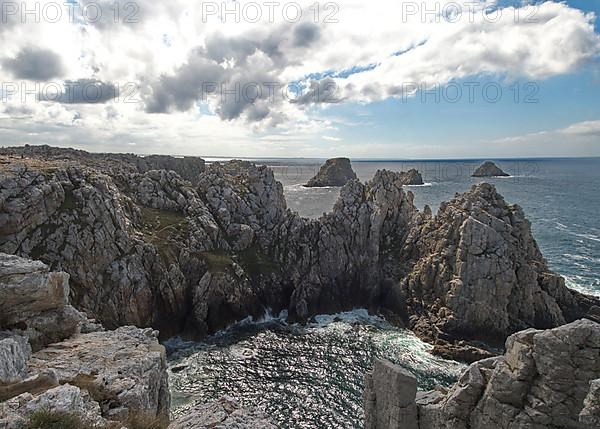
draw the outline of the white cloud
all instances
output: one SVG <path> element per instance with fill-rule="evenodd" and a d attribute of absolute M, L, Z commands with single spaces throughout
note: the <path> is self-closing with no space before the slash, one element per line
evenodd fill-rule
<path fill-rule="evenodd" d="M 76 8 L 76 23 L 63 18 L 59 23 L 21 21 L 21 16 L 8 17 L 7 24 L 0 24 L 0 81 L 34 84 L 15 74 L 15 70 L 28 70 L 23 62 L 32 55 L 18 55 L 34 47 L 55 62 L 54 73 L 62 80 L 83 80 L 139 84 L 138 103 L 72 104 L 21 102 L 19 94 L 0 104 L 0 137 L 4 144 L 42 143 L 85 146 L 92 149 L 121 150 L 125 142 L 144 152 L 254 155 L 271 150 L 301 154 L 317 141 L 341 142 L 328 135 L 338 122 L 326 118 L 327 105 L 286 102 L 278 91 L 272 100 L 265 97 L 256 103 L 223 102 L 220 95 L 209 97 L 208 106 L 198 106 L 202 84 L 210 77 L 231 85 L 267 79 L 280 84 L 300 80 L 313 73 L 336 72 L 370 66 L 366 71 L 335 79 L 346 100 L 366 103 L 400 95 L 402 82 L 439 83 L 484 73 L 500 76 L 523 76 L 535 80 L 572 72 L 599 52 L 599 36 L 594 32 L 593 17 L 562 3 L 548 2 L 541 4 L 534 17 L 538 23 L 524 23 L 524 9 L 516 23 L 514 7 L 503 9 L 502 18 L 494 24 L 484 17 L 482 0 L 471 17 L 466 10 L 459 22 L 436 21 L 435 17 L 407 16 L 406 1 L 384 0 L 372 2 L 345 0 L 335 16 L 339 23 L 323 23 L 329 11 L 320 10 L 319 25 L 313 24 L 312 0 L 301 0 L 305 17 L 299 24 L 289 24 L 277 11 L 275 23 L 268 23 L 265 15 L 260 23 L 203 21 L 201 3 L 176 0 L 165 2 L 138 0 L 137 24 L 113 23 L 112 0 L 101 0 L 104 15 L 100 23 L 85 23 Z M 164 106 L 168 114 L 146 114 L 151 102 Z M 26 0 L 29 10 L 38 2 L 42 10 L 53 1 Z M 436 3 L 441 10 L 452 1 L 425 1 L 429 11 Z M 282 139 L 295 139 L 296 144 L 282 144 Z M 120 10 L 121 21 L 132 11 Z M 322 93 L 315 99 L 323 102 Z"/>

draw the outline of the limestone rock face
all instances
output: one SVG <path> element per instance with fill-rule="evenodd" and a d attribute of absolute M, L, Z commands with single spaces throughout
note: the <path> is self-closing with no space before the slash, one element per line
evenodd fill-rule
<path fill-rule="evenodd" d="M 31 347 L 26 337 L 0 332 L 0 384 L 12 384 L 23 380 L 28 375 L 27 366 L 27 362 L 31 354 Z"/>
<path fill-rule="evenodd" d="M 567 289 L 562 278 L 550 271 L 532 235 L 530 225 L 520 207 L 507 204 L 492 185 L 481 183 L 468 192 L 441 206 L 437 215 L 413 230 L 403 254 L 408 274 L 402 281 L 408 307 L 417 311 L 411 320 L 411 325 L 419 335 L 440 346 L 451 339 L 476 339 L 500 345 L 508 335 L 528 327 L 545 328 L 555 327 L 587 315 L 597 300 Z"/>
<path fill-rule="evenodd" d="M 183 416 L 176 419 L 169 425 L 169 429 L 185 429 L 208 428 L 216 427 L 226 429 L 276 429 L 277 427 L 265 413 L 255 408 L 242 408 L 235 399 L 224 397 L 216 401 L 206 404 L 198 405 L 187 411 Z"/>
<path fill-rule="evenodd" d="M 156 415 L 167 415 L 170 404 L 166 366 L 166 356 L 164 347 L 159 344 L 157 338 L 158 333 L 150 329 L 143 330 L 133 327 L 123 327 L 116 330 L 77 335 L 60 343 L 54 344 L 33 354 L 29 364 L 30 373 L 40 373 L 51 370 L 55 372 L 61 384 L 71 384 L 89 392 L 93 400 L 99 403 L 102 415 L 114 419 L 127 416 L 128 412 L 137 411 L 146 412 Z"/>
<path fill-rule="evenodd" d="M 165 350 L 157 341 L 158 332 L 151 329 L 144 330 L 133 327 L 123 327 L 113 331 L 106 331 L 69 305 L 68 295 L 69 287 L 67 274 L 50 272 L 46 264 L 0 253 L 0 289 L 3 305 L 11 305 L 10 309 L 2 308 L 4 318 L 0 324 L 0 428 L 23 429 L 32 413 L 41 410 L 75 413 L 88 423 L 94 425 L 103 425 L 109 421 L 122 421 L 131 413 L 146 413 L 152 416 L 168 416 L 170 400 Z"/>
<path fill-rule="evenodd" d="M 4 346 L 8 349 L 24 351 L 30 344 L 36 350 L 52 342 L 60 341 L 83 329 L 94 329 L 93 322 L 89 321 L 84 314 L 80 313 L 68 304 L 69 288 L 69 275 L 63 272 L 50 272 L 49 267 L 39 261 L 33 261 L 15 256 L 0 253 L 0 295 L 2 299 L 0 303 L 0 328 L 12 331 L 16 336 L 3 341 Z M 26 337 L 27 347 L 17 347 L 21 342 L 19 336 Z"/>
<path fill-rule="evenodd" d="M 375 367 L 373 374 L 366 377 L 374 382 L 367 382 L 365 409 L 367 423 L 387 416 L 387 408 L 373 408 L 367 400 L 376 392 L 377 397 L 386 397 L 385 401 L 416 405 L 418 409 L 418 416 L 401 425 L 379 426 L 366 426 L 392 429 L 410 427 L 429 429 L 506 428 L 544 428 L 553 429 L 572 428 L 591 429 L 596 428 L 600 417 L 598 405 L 598 377 L 600 373 L 600 324 L 584 319 L 546 331 L 530 329 L 513 335 L 507 340 L 505 356 L 476 362 L 469 367 L 458 382 L 447 391 L 442 390 L 420 394 L 415 398 L 413 393 L 414 378 L 408 377 L 401 369 L 379 362 Z M 389 382 L 393 379 L 399 383 L 393 386 Z"/>
<path fill-rule="evenodd" d="M 417 408 L 415 402 L 417 387 L 416 379 L 406 370 L 387 361 L 377 360 L 373 372 L 365 377 L 366 386 L 364 395 L 365 417 L 365 429 L 391 428 L 418 429 L 417 420 Z"/>
<path fill-rule="evenodd" d="M 327 160 L 325 164 L 320 169 L 316 176 L 311 179 L 305 186 L 308 187 L 339 187 L 343 186 L 350 181 L 356 179 L 357 177 L 355 173 L 352 169 L 350 160 L 347 158 L 336 158 Z"/>
<path fill-rule="evenodd" d="M 195 184 L 198 180 L 200 175 L 205 169 L 205 162 L 202 158 L 196 157 L 181 157 L 179 158 L 170 156 L 158 155 L 150 155 L 152 156 L 136 157 L 136 163 L 138 170 L 142 173 L 153 170 L 166 170 L 173 171 L 178 174 L 181 178 Z"/>
<path fill-rule="evenodd" d="M 491 177 L 509 177 L 510 175 L 501 170 L 496 164 L 490 161 L 488 161 L 483 164 L 473 173 L 472 177 L 482 178 Z"/>

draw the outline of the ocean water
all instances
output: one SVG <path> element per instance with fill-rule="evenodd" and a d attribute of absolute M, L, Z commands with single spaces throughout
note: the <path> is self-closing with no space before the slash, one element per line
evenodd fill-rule
<path fill-rule="evenodd" d="M 264 408 L 282 428 L 361 428 L 363 419 L 362 404 L 363 376 L 371 367 L 374 357 L 384 357 L 407 368 L 417 377 L 420 389 L 429 389 L 438 384 L 446 385 L 454 381 L 465 365 L 432 357 L 427 351 L 431 348 L 407 331 L 393 327 L 380 318 L 368 315 L 363 309 L 334 316 L 322 316 L 309 326 L 287 325 L 284 315 L 255 322 L 247 320 L 200 343 L 185 343 L 175 340 L 168 342 L 174 415 L 179 414 L 195 402 L 204 402 L 227 395 L 239 398 L 243 404 Z M 570 288 L 600 296 L 600 194 L 600 158 L 592 159 L 501 160 L 496 163 L 512 177 L 484 179 L 495 185 L 508 202 L 521 205 L 532 224 L 534 235 L 551 268 L 565 277 Z M 355 161 L 353 167 L 361 181 L 368 181 L 379 168 L 402 172 L 414 167 L 423 173 L 425 185 L 409 187 L 415 196 L 415 203 L 421 210 L 427 203 L 435 213 L 438 205 L 482 180 L 469 177 L 481 161 Z M 288 206 L 303 216 L 316 218 L 331 210 L 339 194 L 339 188 L 308 189 L 302 186 L 316 173 L 323 160 L 298 159 L 257 161 L 270 166 L 283 184 Z"/>
<path fill-rule="evenodd" d="M 346 313 L 317 317 L 315 322 L 305 326 L 286 324 L 285 316 L 254 322 L 247 320 L 200 343 L 183 343 L 174 339 L 167 343 L 167 349 L 176 350 L 170 357 L 170 383 L 172 394 L 172 411 L 176 417 L 195 403 L 202 403 L 227 395 L 240 399 L 243 404 L 263 408 L 281 428 L 360 428 L 363 422 L 362 399 L 364 373 L 370 371 L 374 357 L 386 358 L 411 370 L 417 378 L 421 388 L 428 389 L 453 382 L 464 368 L 463 364 L 443 360 L 428 353 L 430 346 L 421 341 L 408 331 L 395 328 L 382 319 L 368 314 L 364 309 Z"/>

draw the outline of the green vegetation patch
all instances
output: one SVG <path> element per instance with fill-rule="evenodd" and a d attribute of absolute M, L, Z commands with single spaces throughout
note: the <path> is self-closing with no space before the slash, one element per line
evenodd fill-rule
<path fill-rule="evenodd" d="M 269 275 L 277 272 L 281 269 L 277 264 L 260 250 L 258 246 L 255 245 L 241 252 L 239 256 L 241 265 L 250 276 L 255 277 L 262 275 Z"/>
<path fill-rule="evenodd" d="M 168 263 L 176 261 L 178 256 L 181 243 L 187 239 L 189 232 L 189 222 L 183 214 L 170 211 L 141 207 L 142 219 L 142 233 L 145 241 L 156 246 L 163 260 Z"/>
<path fill-rule="evenodd" d="M 86 429 L 92 427 L 85 424 L 78 415 L 70 413 L 60 412 L 53 412 L 45 410 L 40 410 L 32 414 L 29 419 L 26 429 Z"/>
<path fill-rule="evenodd" d="M 59 412 L 44 410 L 39 410 L 31 415 L 27 424 L 24 429 L 119 429 L 124 426 L 130 429 L 167 429 L 169 422 L 168 418 L 164 416 L 155 416 L 145 413 L 132 413 L 124 422 L 110 422 L 104 426 L 95 426 L 85 422 L 79 415 L 73 413 Z"/>
<path fill-rule="evenodd" d="M 232 266 L 233 262 L 231 256 L 224 252 L 216 251 L 211 252 L 203 252 L 201 255 L 207 263 L 209 271 L 213 273 L 219 273 L 226 272 L 226 270 Z"/>

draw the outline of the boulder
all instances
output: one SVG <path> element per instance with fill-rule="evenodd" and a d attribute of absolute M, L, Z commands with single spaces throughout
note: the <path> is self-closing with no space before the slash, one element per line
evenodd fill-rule
<path fill-rule="evenodd" d="M 94 329 L 93 322 L 89 321 L 86 316 L 76 310 L 68 304 L 69 290 L 69 274 L 62 272 L 51 272 L 48 266 L 41 262 L 0 253 L 0 295 L 2 299 L 0 303 L 0 328 L 10 330 L 15 334 L 27 337 L 29 343 L 34 350 L 38 350 L 47 344 L 60 341 L 84 329 Z"/>
<path fill-rule="evenodd" d="M 108 421 L 102 417 L 100 408 L 97 402 L 93 401 L 87 392 L 77 387 L 66 384 L 48 390 L 36 396 L 29 393 L 25 393 L 4 403 L 0 404 L 0 427 L 14 429 L 25 429 L 28 418 L 33 414 L 40 411 L 54 413 L 61 413 L 77 415 L 82 421 L 94 427 L 106 427 Z"/>
<path fill-rule="evenodd" d="M 56 375 L 60 384 L 70 384 L 88 392 L 92 399 L 98 403 L 103 416 L 110 419 L 121 419 L 131 412 L 140 412 L 152 415 L 168 415 L 170 403 L 165 349 L 157 340 L 158 333 L 150 329 L 143 330 L 135 327 L 123 327 L 113 331 L 98 332 L 77 335 L 60 343 L 54 344 L 33 354 L 29 362 L 29 369 L 31 374 L 53 371 Z"/>
<path fill-rule="evenodd" d="M 339 187 L 343 186 L 350 181 L 356 179 L 357 177 L 355 173 L 352 169 L 350 160 L 347 158 L 336 158 L 327 160 L 325 164 L 320 169 L 316 176 L 311 179 L 305 186 L 308 187 Z"/>

